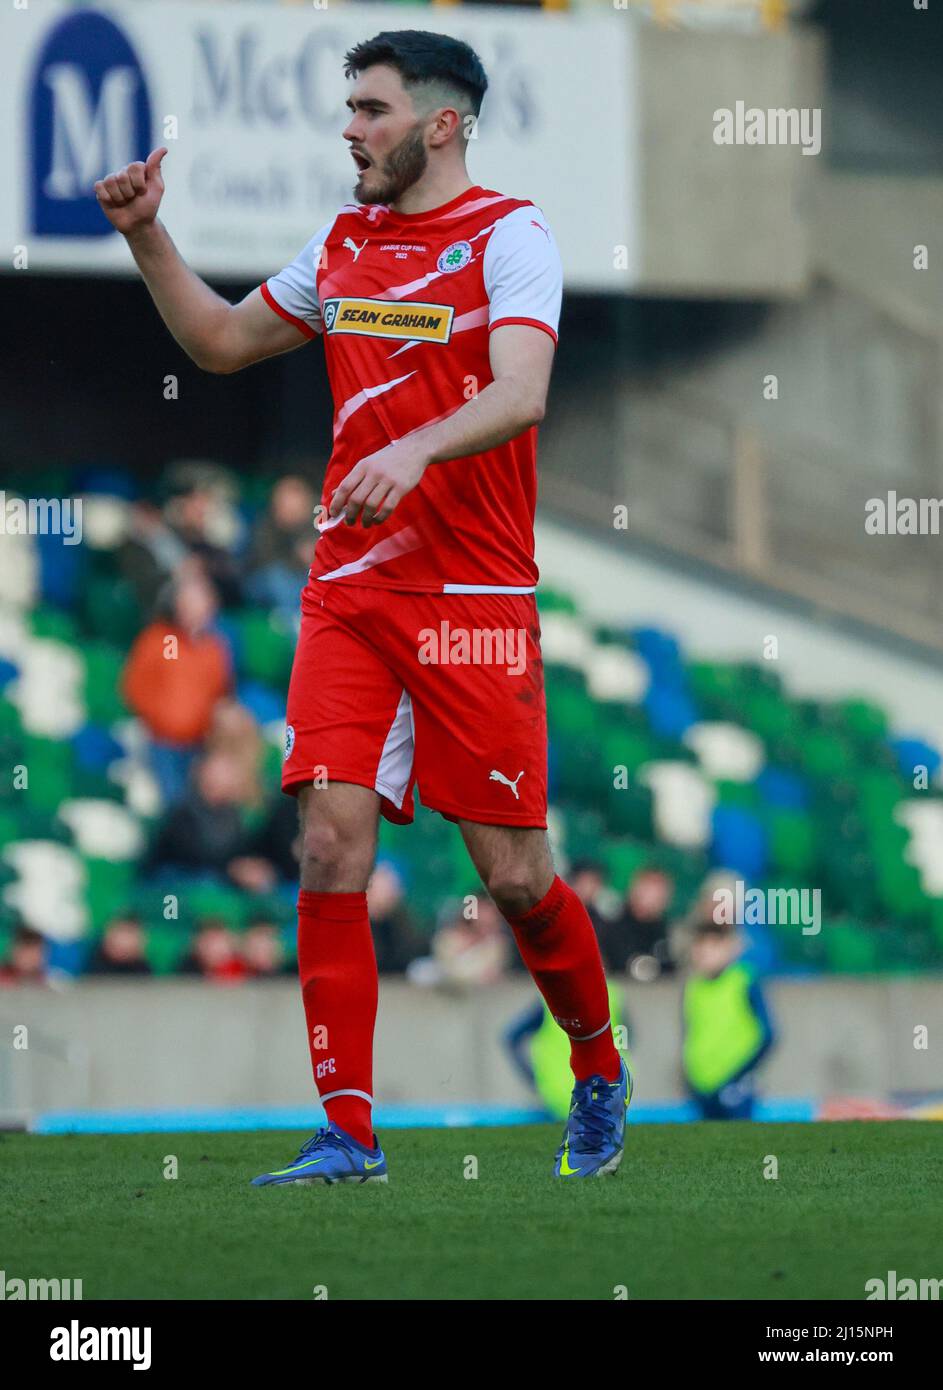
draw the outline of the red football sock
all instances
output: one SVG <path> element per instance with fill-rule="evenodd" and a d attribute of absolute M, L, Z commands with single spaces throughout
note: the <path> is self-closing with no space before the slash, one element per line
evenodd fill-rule
<path fill-rule="evenodd" d="M 327 893 L 300 890 L 298 901 L 298 962 L 314 1077 L 328 1118 L 363 1145 L 373 1146 L 371 1114 L 373 1037 L 378 998 L 377 969 L 365 892 Z"/>
<path fill-rule="evenodd" d="M 571 1040 L 571 1065 L 575 1078 L 582 1081 L 597 1074 L 612 1082 L 619 1079 L 620 1059 L 614 1044 L 606 982 L 597 938 L 589 915 L 576 893 L 557 875 L 544 898 L 527 913 L 508 919 L 523 959 L 552 1014 Z"/>

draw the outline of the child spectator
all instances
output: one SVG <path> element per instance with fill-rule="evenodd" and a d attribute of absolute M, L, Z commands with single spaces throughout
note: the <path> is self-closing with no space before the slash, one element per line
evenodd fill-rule
<path fill-rule="evenodd" d="M 249 973 L 249 967 L 237 949 L 236 938 L 223 918 L 206 916 L 200 923 L 193 939 L 190 952 L 181 966 L 180 974 L 193 974 L 222 983 L 236 983 L 246 979 Z"/>
<path fill-rule="evenodd" d="M 20 925 L 15 932 L 7 960 L 0 967 L 0 986 L 8 986 L 20 984 L 46 984 L 46 943 L 41 933 L 25 925 Z"/>
<path fill-rule="evenodd" d="M 135 914 L 126 913 L 110 921 L 87 968 L 91 974 L 118 976 L 142 976 L 151 974 L 151 968 L 145 957 L 145 938 L 142 923 Z"/>
<path fill-rule="evenodd" d="M 682 1058 L 685 1081 L 703 1119 L 751 1119 L 754 1105 L 754 1072 L 773 1044 L 774 1034 L 755 969 L 741 958 L 745 942 L 737 927 L 705 922 L 699 928 L 690 947 L 690 972 L 683 991 L 683 1041 Z"/>
<path fill-rule="evenodd" d="M 276 924 L 266 917 L 257 917 L 251 921 L 242 938 L 241 945 L 243 959 L 252 978 L 274 978 L 287 973 L 294 974 L 294 966 L 288 958 L 281 934 Z"/>

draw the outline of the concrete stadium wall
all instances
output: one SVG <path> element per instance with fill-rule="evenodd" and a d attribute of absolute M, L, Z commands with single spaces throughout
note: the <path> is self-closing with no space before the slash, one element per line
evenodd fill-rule
<path fill-rule="evenodd" d="M 0 994 L 0 1118 L 62 1109 L 305 1106 L 313 1100 L 300 999 L 291 980 L 236 987 L 215 987 L 196 981 L 159 980 L 134 983 L 83 981 L 63 992 L 25 989 Z M 943 1089 L 943 984 L 931 979 L 880 981 L 831 979 L 771 982 L 768 995 L 782 1041 L 765 1070 L 764 1091 L 779 1097 L 846 1095 L 880 1097 L 891 1091 Z M 394 978 L 382 983 L 376 1055 L 375 1093 L 382 1103 L 446 1105 L 480 1102 L 526 1104 L 532 1100 L 505 1057 L 499 1038 L 509 1020 L 535 997 L 525 980 L 462 996 L 427 990 Z M 674 981 L 626 988 L 640 1101 L 679 1099 L 679 989 Z M 29 1048 L 16 1051 L 12 1045 L 14 1027 L 29 1027 Z M 923 1024 L 929 1029 L 929 1050 L 914 1049 L 914 1027 Z"/>
<path fill-rule="evenodd" d="M 636 195 L 643 218 L 641 280 L 646 292 L 777 296 L 796 293 L 804 287 L 809 272 L 812 188 L 822 156 L 804 156 L 798 147 L 721 146 L 714 143 L 714 111 L 735 109 L 737 101 L 761 109 L 822 108 L 824 79 L 824 46 L 821 36 L 809 27 L 764 36 L 673 31 L 640 25 L 635 72 L 630 79 L 639 129 L 641 155 Z"/>

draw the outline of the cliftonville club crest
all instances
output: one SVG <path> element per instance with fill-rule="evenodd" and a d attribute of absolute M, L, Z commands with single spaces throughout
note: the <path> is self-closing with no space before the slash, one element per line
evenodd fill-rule
<path fill-rule="evenodd" d="M 437 269 L 443 273 L 450 273 L 462 269 L 471 259 L 473 254 L 471 246 L 467 241 L 460 241 L 450 245 L 440 255 L 437 262 Z"/>

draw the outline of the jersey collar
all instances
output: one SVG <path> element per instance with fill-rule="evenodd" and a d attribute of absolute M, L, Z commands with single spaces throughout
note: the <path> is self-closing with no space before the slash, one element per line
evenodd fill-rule
<path fill-rule="evenodd" d="M 482 195 L 484 191 L 479 185 L 473 185 L 455 198 L 438 207 L 424 211 L 411 214 L 401 213 L 387 207 L 385 221 L 387 225 L 394 224 L 401 224 L 405 226 L 414 226 L 427 222 L 435 221 L 457 209 L 464 204 Z"/>

